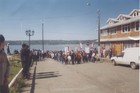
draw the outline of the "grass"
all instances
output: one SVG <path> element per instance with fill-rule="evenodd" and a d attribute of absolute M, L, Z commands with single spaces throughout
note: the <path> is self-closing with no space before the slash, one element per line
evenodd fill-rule
<path fill-rule="evenodd" d="M 11 81 L 20 70 L 22 68 L 20 59 L 19 55 L 11 55 L 9 59 L 10 65 L 10 74 L 9 81 Z M 21 88 L 24 84 L 24 78 L 23 80 L 22 75 L 20 75 L 17 79 L 13 86 L 10 88 L 10 93 L 20 93 L 21 89 L 20 91 Z"/>
<path fill-rule="evenodd" d="M 19 76 L 14 84 L 15 85 L 10 88 L 10 93 L 21 93 L 21 89 L 25 84 L 25 83 L 24 79 L 20 76 L 20 78 Z"/>
<path fill-rule="evenodd" d="M 10 76 L 9 80 L 10 82 L 19 71 L 22 67 L 21 64 L 20 59 L 18 55 L 17 56 L 13 55 L 12 55 L 10 60 L 9 58 L 10 66 Z"/>

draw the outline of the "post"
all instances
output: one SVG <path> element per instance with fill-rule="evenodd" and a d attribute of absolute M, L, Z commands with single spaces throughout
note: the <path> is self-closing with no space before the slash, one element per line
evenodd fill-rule
<path fill-rule="evenodd" d="M 42 23 L 42 50 L 44 53 L 44 23 Z"/>
<path fill-rule="evenodd" d="M 30 48 L 30 36 L 31 36 L 29 32 L 29 50 Z"/>
<path fill-rule="evenodd" d="M 100 10 L 97 11 L 98 17 L 98 49 L 99 59 L 101 57 L 100 50 Z"/>

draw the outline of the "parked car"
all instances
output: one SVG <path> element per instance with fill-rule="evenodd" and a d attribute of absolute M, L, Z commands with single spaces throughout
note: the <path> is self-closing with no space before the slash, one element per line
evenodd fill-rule
<path fill-rule="evenodd" d="M 140 47 L 135 47 L 131 48 L 127 48 L 123 51 L 122 52 L 121 54 L 111 58 L 111 61 L 115 67 L 117 64 L 130 65 L 132 69 L 136 69 L 139 65 L 140 61 L 139 48 Z"/>

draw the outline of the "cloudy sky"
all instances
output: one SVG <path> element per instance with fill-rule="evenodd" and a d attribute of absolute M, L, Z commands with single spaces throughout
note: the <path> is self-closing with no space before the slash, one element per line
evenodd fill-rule
<path fill-rule="evenodd" d="M 41 40 L 42 23 L 44 23 L 44 30 L 45 34 L 44 35 L 46 40 L 85 40 L 90 39 L 90 40 L 98 38 L 97 33 L 98 24 L 97 17 L 97 11 L 100 10 L 101 16 L 101 26 L 107 25 L 106 24 L 106 22 L 109 17 L 114 18 L 115 18 L 120 14 L 128 14 L 134 9 L 138 9 L 139 7 L 139 0 L 0 0 L 0 34 L 2 34 L 5 36 L 6 40 L 28 40 L 28 38 L 25 33 L 26 30 L 34 30 L 35 32 L 34 36 L 30 37 L 34 40 Z"/>

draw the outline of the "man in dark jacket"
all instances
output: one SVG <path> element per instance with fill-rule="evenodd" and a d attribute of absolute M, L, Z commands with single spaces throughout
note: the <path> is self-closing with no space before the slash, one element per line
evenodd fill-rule
<path fill-rule="evenodd" d="M 4 52 L 5 40 L 4 36 L 2 35 L 0 35 L 0 93 L 9 93 L 8 85 L 8 81 L 10 66 L 9 61 L 8 61 L 6 53 Z"/>
<path fill-rule="evenodd" d="M 28 74 L 29 60 L 29 53 L 27 47 L 27 45 L 26 44 L 22 44 L 21 54 L 20 52 L 21 55 L 20 55 L 23 69 L 23 76 L 24 78 L 28 78 Z"/>

